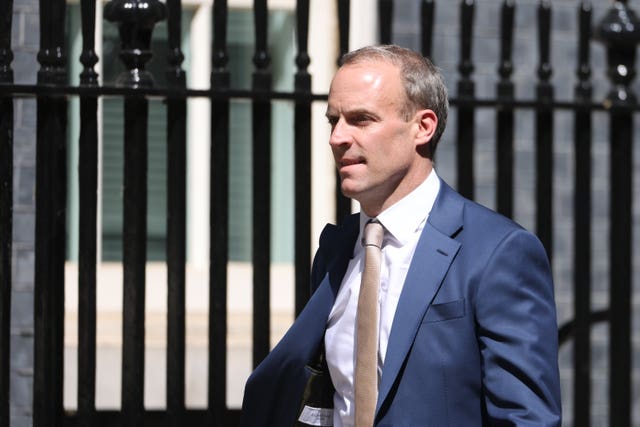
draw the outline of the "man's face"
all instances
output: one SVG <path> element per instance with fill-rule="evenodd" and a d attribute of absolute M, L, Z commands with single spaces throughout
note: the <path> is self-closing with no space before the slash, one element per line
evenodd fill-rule
<path fill-rule="evenodd" d="M 368 215 L 374 216 L 393 204 L 410 192 L 424 180 L 430 171 L 429 165 L 425 167 L 425 159 L 417 153 L 417 146 L 426 143 L 422 119 L 424 111 L 418 112 L 407 121 L 400 113 L 406 99 L 398 68 L 384 61 L 369 61 L 344 66 L 339 69 L 332 82 L 328 98 L 327 117 L 331 126 L 330 144 L 341 180 L 341 191 L 347 196 L 357 200 Z"/>

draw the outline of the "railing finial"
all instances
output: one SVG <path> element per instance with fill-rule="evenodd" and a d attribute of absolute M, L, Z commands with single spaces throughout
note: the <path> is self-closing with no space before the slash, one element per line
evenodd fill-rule
<path fill-rule="evenodd" d="M 633 10 L 627 6 L 627 1 L 621 0 L 616 0 L 605 16 L 595 28 L 595 38 L 606 46 L 607 50 L 608 74 L 612 87 L 605 102 L 610 106 L 632 103 L 636 103 L 636 96 L 628 89 L 635 76 L 636 48 L 640 40 L 640 21 Z"/>
<path fill-rule="evenodd" d="M 12 1 L 7 1 L 3 2 L 0 2 L 0 83 L 13 83 L 13 71 L 11 67 L 11 63 L 14 58 L 11 48 L 11 38 L 13 13 L 12 8 Z"/>
<path fill-rule="evenodd" d="M 151 37 L 155 23 L 165 18 L 166 14 L 166 6 L 158 0 L 111 0 L 105 5 L 104 16 L 109 22 L 118 22 L 120 39 L 122 48 L 120 56 L 127 69 L 117 78 L 116 85 L 136 88 L 153 86 L 153 79 L 150 73 L 144 69 L 152 54 L 150 49 Z"/>
<path fill-rule="evenodd" d="M 95 50 L 95 19 L 96 5 L 95 1 L 81 0 L 81 11 L 82 39 L 83 43 L 82 52 L 80 57 L 80 61 L 84 67 L 80 75 L 80 84 L 94 86 L 98 85 L 98 74 L 94 68 L 99 59 Z"/>

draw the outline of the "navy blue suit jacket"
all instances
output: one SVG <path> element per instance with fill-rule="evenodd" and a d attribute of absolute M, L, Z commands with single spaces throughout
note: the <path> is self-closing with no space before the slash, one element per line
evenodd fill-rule
<path fill-rule="evenodd" d="M 441 181 L 441 188 L 418 243 L 400 298 L 391 330 L 379 391 L 375 425 L 392 427 L 560 426 L 561 415 L 556 314 L 551 274 L 545 251 L 537 238 L 513 222 L 463 197 Z M 312 296 L 305 308 L 282 339 L 246 382 L 241 426 L 293 426 L 301 394 L 309 374 L 305 367 L 314 357 L 323 338 L 327 319 L 353 250 L 358 233 L 358 215 L 353 215 L 340 227 L 328 225 L 322 233 L 312 272 Z"/>

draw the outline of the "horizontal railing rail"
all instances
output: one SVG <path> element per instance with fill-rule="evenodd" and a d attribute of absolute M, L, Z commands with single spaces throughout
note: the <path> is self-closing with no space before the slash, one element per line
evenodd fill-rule
<path fill-rule="evenodd" d="M 230 99 L 317 102 L 326 101 L 329 95 L 325 93 L 313 93 L 261 90 L 224 88 L 200 89 L 182 89 L 157 87 L 132 89 L 124 87 L 108 86 L 87 87 L 83 86 L 52 86 L 13 84 L 0 84 L 0 96 L 11 97 L 21 99 L 28 99 L 40 96 L 62 96 L 77 97 L 81 96 L 98 97 L 144 97 L 150 100 L 163 100 L 173 98 L 204 98 L 224 100 Z M 601 101 L 563 100 L 556 99 L 548 101 L 518 98 L 508 99 L 487 97 L 461 98 L 453 96 L 449 98 L 450 106 L 459 107 L 495 108 L 497 112 L 503 109 L 537 109 L 542 107 L 552 110 L 568 110 L 603 111 L 640 112 L 640 105 L 636 104 L 614 105 L 606 99 Z"/>

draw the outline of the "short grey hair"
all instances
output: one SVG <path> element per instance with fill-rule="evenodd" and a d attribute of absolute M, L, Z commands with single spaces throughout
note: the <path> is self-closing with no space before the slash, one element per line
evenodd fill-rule
<path fill-rule="evenodd" d="M 364 47 L 345 54 L 340 58 L 340 66 L 372 61 L 385 61 L 399 68 L 405 91 L 406 101 L 399 113 L 407 120 L 419 109 L 430 109 L 436 114 L 438 121 L 436 129 L 430 142 L 427 146 L 426 156 L 433 159 L 436 147 L 446 127 L 449 105 L 447 89 L 440 70 L 434 65 L 430 59 L 412 50 L 395 45 L 378 45 Z"/>

